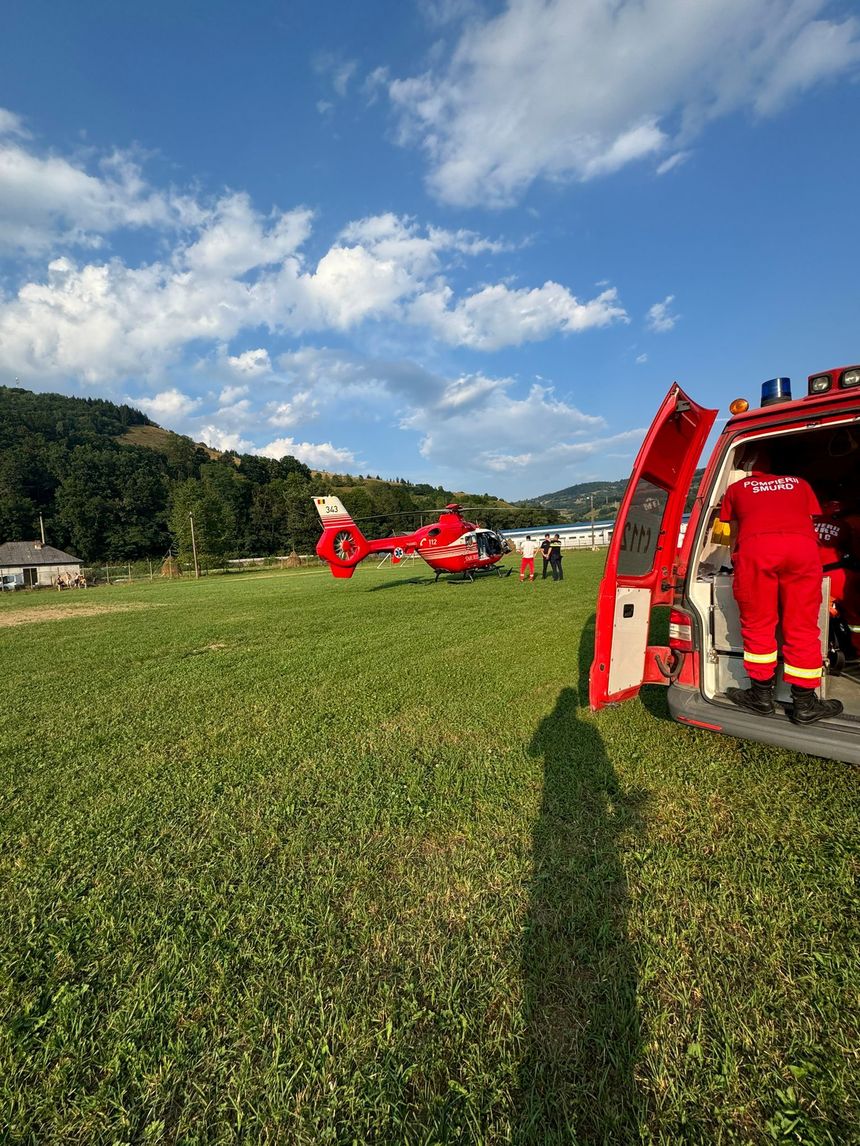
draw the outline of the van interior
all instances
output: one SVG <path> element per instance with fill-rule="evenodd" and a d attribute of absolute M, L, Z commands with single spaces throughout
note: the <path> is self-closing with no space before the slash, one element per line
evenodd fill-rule
<path fill-rule="evenodd" d="M 700 616 L 705 637 L 702 682 L 706 697 L 719 700 L 730 686 L 748 687 L 748 679 L 744 669 L 739 615 L 732 591 L 733 579 L 729 538 L 719 522 L 719 505 L 726 487 L 751 471 L 740 467 L 747 459 L 751 437 L 736 444 L 725 457 L 711 489 L 706 492 L 707 505 L 691 555 L 691 576 L 688 583 L 689 600 Z M 755 434 L 755 443 L 765 446 L 773 473 L 805 477 L 821 501 L 836 497 L 860 517 L 860 420 L 856 416 L 826 425 L 775 434 Z M 830 627 L 830 579 L 825 573 L 819 621 L 822 635 L 822 660 L 825 668 L 820 691 L 823 698 L 839 699 L 845 706 L 841 720 L 856 722 L 860 735 L 860 661 L 837 656 L 836 631 Z M 775 697 L 778 703 L 790 703 L 790 688 L 782 681 L 781 656 Z"/>

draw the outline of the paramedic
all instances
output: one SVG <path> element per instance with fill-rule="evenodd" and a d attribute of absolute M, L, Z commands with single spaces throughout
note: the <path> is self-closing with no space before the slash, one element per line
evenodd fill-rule
<path fill-rule="evenodd" d="M 844 589 L 842 601 L 841 615 L 851 631 L 855 657 L 860 658 L 860 511 L 855 507 L 849 507 L 841 517 L 849 532 L 850 543 L 848 560 L 846 564 Z"/>
<path fill-rule="evenodd" d="M 822 513 L 815 518 L 814 524 L 823 572 L 830 577 L 830 593 L 832 601 L 843 601 L 845 592 L 846 568 L 850 561 L 851 545 L 851 532 L 843 517 L 844 509 L 841 501 L 836 498 L 822 500 Z"/>
<path fill-rule="evenodd" d="M 534 581 L 534 559 L 535 553 L 538 548 L 538 544 L 532 540 L 528 534 L 520 546 L 520 550 L 522 557 L 520 571 L 520 582 L 524 581 L 527 570 L 529 574 L 529 581 Z"/>
<path fill-rule="evenodd" d="M 726 693 L 737 706 L 762 715 L 775 712 L 773 697 L 777 664 L 776 627 L 781 620 L 783 639 L 784 679 L 791 687 L 793 705 L 787 714 L 794 723 L 807 725 L 842 712 L 842 704 L 834 700 L 821 701 L 814 690 L 821 680 L 822 660 L 819 618 L 822 587 L 822 568 L 812 518 L 822 512 L 810 485 L 799 477 L 774 475 L 762 451 L 748 461 L 752 472 L 729 486 L 721 502 L 720 521 L 731 523 L 734 545 L 734 593 L 740 613 L 745 667 L 752 686 L 747 689 L 729 688 Z"/>

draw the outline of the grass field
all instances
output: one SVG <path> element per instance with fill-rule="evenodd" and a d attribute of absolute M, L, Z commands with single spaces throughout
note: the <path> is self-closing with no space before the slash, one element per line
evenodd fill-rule
<path fill-rule="evenodd" d="M 667 720 L 663 691 L 593 717 L 585 688 L 601 554 L 569 556 L 564 583 L 486 580 L 469 587 L 412 583 L 421 570 L 364 569 L 349 583 L 303 570 L 0 600 L 2 662 L 0 896 L 0 1100 L 3 1144 L 176 1143 L 847 1143 L 860 1141 L 858 990 L 858 774 L 855 768 L 686 729 Z"/>

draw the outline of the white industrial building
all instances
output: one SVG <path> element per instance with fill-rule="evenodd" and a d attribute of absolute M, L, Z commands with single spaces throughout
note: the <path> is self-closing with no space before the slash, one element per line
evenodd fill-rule
<path fill-rule="evenodd" d="M 27 588 L 54 587 L 60 574 L 80 575 L 81 571 L 81 562 L 79 558 L 39 541 L 9 542 L 0 544 L 0 582 L 6 587 L 14 586 Z"/>
<path fill-rule="evenodd" d="M 539 542 L 547 532 L 552 536 L 558 533 L 563 549 L 601 547 L 607 547 L 615 526 L 614 520 L 604 520 L 594 522 L 578 523 L 565 525 L 539 526 L 517 529 L 505 529 L 500 532 L 516 547 L 527 535 Z"/>

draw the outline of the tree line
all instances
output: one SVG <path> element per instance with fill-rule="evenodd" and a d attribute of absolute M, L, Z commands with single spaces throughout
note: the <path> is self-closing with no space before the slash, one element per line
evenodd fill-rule
<path fill-rule="evenodd" d="M 219 566 L 230 558 L 313 552 L 321 530 L 312 497 L 335 493 L 371 539 L 412 530 L 451 500 L 467 501 L 472 519 L 498 529 L 557 523 L 558 514 L 541 506 L 517 507 L 486 494 L 468 495 L 400 479 L 385 481 L 377 477 L 315 473 L 295 458 L 269 459 L 254 455 L 211 451 L 183 436 L 163 431 L 143 413 L 127 405 L 0 386 L 0 542 L 37 538 L 41 513 L 49 543 L 77 555 L 87 564 L 165 557 L 170 551 L 184 561 L 190 558 L 192 517 L 199 557 L 204 566 Z"/>

